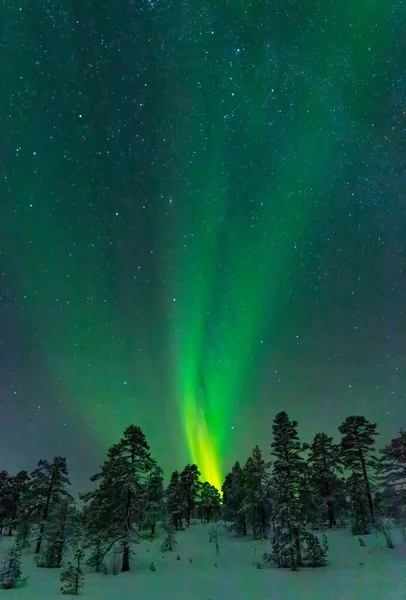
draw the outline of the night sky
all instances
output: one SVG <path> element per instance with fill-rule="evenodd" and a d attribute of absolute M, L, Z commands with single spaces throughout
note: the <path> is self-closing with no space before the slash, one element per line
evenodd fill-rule
<path fill-rule="evenodd" d="M 0 468 L 32 470 L 38 459 L 66 454 L 75 486 L 82 490 L 103 459 L 107 449 L 130 423 L 140 425 L 166 475 L 193 460 L 200 465 L 203 476 L 218 486 L 236 459 L 244 461 L 257 442 L 269 460 L 272 419 L 282 409 L 298 422 L 303 442 L 321 430 L 337 437 L 337 428 L 349 414 L 361 414 L 378 423 L 382 445 L 406 425 L 406 4 L 400 0 L 110 0 L 12 1 L 0 7 Z"/>

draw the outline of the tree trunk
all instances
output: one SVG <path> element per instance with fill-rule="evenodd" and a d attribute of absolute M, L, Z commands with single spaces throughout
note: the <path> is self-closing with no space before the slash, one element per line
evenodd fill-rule
<path fill-rule="evenodd" d="M 243 535 L 246 536 L 247 534 L 247 532 L 246 519 L 244 514 L 243 519 Z"/>
<path fill-rule="evenodd" d="M 9 537 L 12 536 L 12 532 L 13 530 L 12 526 L 10 526 L 8 531 L 8 535 Z"/>
<path fill-rule="evenodd" d="M 155 529 L 156 525 L 155 522 L 154 522 L 151 527 L 151 535 L 154 536 L 155 534 Z"/>
<path fill-rule="evenodd" d="M 55 471 L 53 470 L 51 478 L 48 492 L 45 505 L 43 516 L 43 521 L 47 521 L 49 508 L 54 485 L 55 475 Z M 44 531 L 44 523 L 42 523 L 40 527 L 39 538 L 38 536 L 35 552 L 37 554 L 39 554 L 41 549 L 42 539 Z"/>
<path fill-rule="evenodd" d="M 372 497 L 369 480 L 368 478 L 364 457 L 361 448 L 359 450 L 359 454 L 363 473 L 365 481 L 366 487 L 367 496 L 369 508 L 371 519 L 372 524 L 374 524 L 374 510 Z"/>
<path fill-rule="evenodd" d="M 327 502 L 327 506 L 329 522 L 329 528 L 331 529 L 335 523 L 334 512 L 332 503 L 329 499 Z"/>
<path fill-rule="evenodd" d="M 123 543 L 123 551 L 122 568 L 122 572 L 126 572 L 130 570 L 130 550 L 128 542 Z"/>
<path fill-rule="evenodd" d="M 39 554 L 41 549 L 42 539 L 44 531 L 44 526 L 42 523 L 40 526 L 39 534 L 37 540 L 35 552 L 35 554 Z"/>

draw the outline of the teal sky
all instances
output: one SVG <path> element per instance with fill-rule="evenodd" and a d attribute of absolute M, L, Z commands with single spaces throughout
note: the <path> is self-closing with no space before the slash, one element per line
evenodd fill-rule
<path fill-rule="evenodd" d="M 6 469 L 31 468 L 38 458 L 66 453 L 76 484 L 82 486 L 129 423 L 140 425 L 166 474 L 194 459 L 205 477 L 218 486 L 235 459 L 244 460 L 257 442 L 267 452 L 274 414 L 286 409 L 307 441 L 321 429 L 332 435 L 347 415 L 360 413 L 377 422 L 384 444 L 405 418 L 405 214 L 402 197 L 405 186 L 405 6 L 381 0 L 337 3 L 308 1 L 205 2 L 189 1 L 94 2 L 89 0 L 52 6 L 8 3 L 2 21 L 3 72 L 1 97 L 0 336 L 0 445 Z"/>

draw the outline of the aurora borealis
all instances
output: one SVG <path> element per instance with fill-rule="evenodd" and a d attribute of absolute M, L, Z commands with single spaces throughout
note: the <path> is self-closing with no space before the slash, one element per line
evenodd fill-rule
<path fill-rule="evenodd" d="M 405 5 L 382 0 L 332 1 L 153 0 L 125 1 L 63 0 L 59 3 L 10 2 L 1 8 L 0 305 L 0 468 L 20 469 L 42 457 L 66 454 L 75 481 L 82 485 L 129 423 L 140 425 L 166 474 L 193 459 L 205 477 L 218 486 L 234 460 L 244 460 L 256 442 L 267 451 L 273 416 L 284 409 L 297 421 L 306 440 L 322 429 L 333 435 L 346 415 L 360 413 L 377 422 L 382 437 L 393 436 L 406 417 L 405 343 L 406 115 Z"/>

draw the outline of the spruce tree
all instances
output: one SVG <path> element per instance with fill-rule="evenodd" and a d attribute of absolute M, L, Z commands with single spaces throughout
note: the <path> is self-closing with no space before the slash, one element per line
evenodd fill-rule
<path fill-rule="evenodd" d="M 332 528 L 336 523 L 335 495 L 341 489 L 339 476 L 343 471 L 340 459 L 340 446 L 333 443 L 333 438 L 324 433 L 319 433 L 315 435 L 312 443 L 309 447 L 310 453 L 309 452 L 308 462 L 310 469 L 310 475 L 319 503 L 325 503 L 329 522 L 329 528 Z"/>
<path fill-rule="evenodd" d="M 65 486 L 70 484 L 66 462 L 66 458 L 57 456 L 51 464 L 46 460 L 40 460 L 36 469 L 32 472 L 27 493 L 24 499 L 24 510 L 26 518 L 33 524 L 37 524 L 39 528 L 35 552 L 39 554 L 41 547 L 44 529 L 49 516 L 50 511 L 53 506 L 65 498 L 72 498 L 65 488 Z"/>
<path fill-rule="evenodd" d="M 200 487 L 199 479 L 200 475 L 197 465 L 193 464 L 188 464 L 180 474 L 180 485 L 185 498 L 186 508 L 186 519 L 188 524 L 190 524 L 190 519 L 195 506 Z"/>
<path fill-rule="evenodd" d="M 0 532 L 1 534 L 3 529 L 7 524 L 9 519 L 10 505 L 9 507 L 10 487 L 10 476 L 7 470 L 2 470 L 0 473 Z"/>
<path fill-rule="evenodd" d="M 165 534 L 166 532 L 165 538 L 161 546 L 161 550 L 165 552 L 168 551 L 173 551 L 177 544 L 175 533 L 175 529 L 172 518 L 169 517 L 165 522 L 164 526 Z"/>
<path fill-rule="evenodd" d="M 238 460 L 233 467 L 232 471 L 226 477 L 222 487 L 223 496 L 222 501 L 222 509 L 223 519 L 231 524 L 231 529 L 245 536 L 247 533 L 247 526 L 245 510 L 243 503 L 246 488 L 244 476 L 244 472 Z"/>
<path fill-rule="evenodd" d="M 145 518 L 145 525 L 151 528 L 151 535 L 155 536 L 155 529 L 157 521 L 161 518 L 163 511 L 163 504 L 165 493 L 163 482 L 163 470 L 157 465 L 154 466 L 148 476 L 145 489 L 146 495 Z"/>
<path fill-rule="evenodd" d="M 406 481 L 406 430 L 401 429 L 399 435 L 391 440 L 390 444 L 386 445 L 380 452 L 380 469 L 385 478 L 388 483 L 393 484 Z"/>
<path fill-rule="evenodd" d="M 13 589 L 21 580 L 21 548 L 16 544 L 9 549 L 8 554 L 1 567 L 0 568 L 0 589 Z"/>
<path fill-rule="evenodd" d="M 291 474 L 282 465 L 275 465 L 272 480 L 272 496 L 273 502 L 272 529 L 271 541 L 273 551 L 271 555 L 265 555 L 266 560 L 272 559 L 279 567 L 297 570 L 297 566 L 302 564 L 300 542 L 300 537 L 303 532 L 300 516 L 299 491 Z"/>
<path fill-rule="evenodd" d="M 165 492 L 167 509 L 169 517 L 171 518 L 175 528 L 177 530 L 182 527 L 182 516 L 187 507 L 184 491 L 181 485 L 179 471 L 174 471 L 171 476 L 170 482 Z"/>
<path fill-rule="evenodd" d="M 254 539 L 265 537 L 268 528 L 269 506 L 269 496 L 270 480 L 269 465 L 263 460 L 261 451 L 257 445 L 253 450 L 251 458 L 249 457 L 244 468 L 244 497 L 242 501 L 242 509 L 245 514 L 250 515 L 251 526 Z"/>
<path fill-rule="evenodd" d="M 275 418 L 273 424 L 273 441 L 271 445 L 271 452 L 274 457 L 272 485 L 273 489 L 272 505 L 273 509 L 273 522 L 274 542 L 277 547 L 277 554 L 282 555 L 282 566 L 286 566 L 287 560 L 291 569 L 296 569 L 297 565 L 301 565 L 301 536 L 306 519 L 300 499 L 300 481 L 305 465 L 302 455 L 302 446 L 299 440 L 296 421 L 291 421 L 286 413 L 282 410 Z M 292 546 L 294 539 L 294 549 Z"/>
<path fill-rule="evenodd" d="M 125 430 L 120 441 L 108 450 L 108 456 L 100 472 L 92 477 L 90 481 L 98 481 L 100 485 L 97 489 L 82 496 L 87 505 L 87 514 L 92 514 L 93 520 L 88 529 L 100 540 L 108 541 L 110 548 L 117 542 L 121 543 L 122 553 L 122 565 L 121 569 L 124 573 L 130 569 L 130 545 L 138 539 L 137 530 L 144 520 L 146 499 L 145 488 L 148 475 L 154 465 L 144 433 L 139 427 L 132 425 Z"/>
<path fill-rule="evenodd" d="M 216 487 L 212 485 L 208 482 L 204 482 L 201 486 L 199 500 L 199 507 L 202 519 L 209 523 L 213 517 L 219 516 L 221 499 L 220 494 Z"/>
<path fill-rule="evenodd" d="M 347 481 L 347 488 L 350 499 L 350 512 L 351 532 L 355 535 L 364 535 L 370 533 L 370 517 L 368 501 L 368 492 L 364 478 L 359 472 L 353 472 Z"/>
<path fill-rule="evenodd" d="M 349 416 L 339 428 L 340 433 L 342 434 L 341 447 L 341 459 L 345 468 L 361 475 L 364 481 L 366 491 L 371 522 L 374 523 L 374 509 L 372 495 L 372 483 L 373 473 L 377 468 L 377 460 L 373 453 L 375 442 L 375 438 L 378 434 L 376 430 L 376 423 L 371 423 L 363 416 Z"/>
<path fill-rule="evenodd" d="M 37 557 L 37 564 L 39 567 L 52 568 L 60 568 L 65 551 L 76 542 L 79 536 L 79 516 L 78 512 L 70 500 L 64 499 L 51 508 L 48 519 L 44 528 L 41 552 Z"/>
<path fill-rule="evenodd" d="M 64 594 L 78 595 L 79 590 L 83 587 L 84 579 L 81 566 L 84 558 L 84 553 L 81 547 L 77 547 L 74 556 L 73 562 L 69 562 L 66 568 L 62 572 L 60 578 L 61 584 L 61 592 Z"/>
<path fill-rule="evenodd" d="M 8 531 L 8 535 L 11 536 L 14 528 L 17 526 L 21 507 L 24 490 L 25 490 L 29 483 L 29 477 L 27 471 L 19 471 L 15 476 L 10 476 L 9 498 L 8 496 L 9 502 L 8 512 L 9 518 Z"/>

